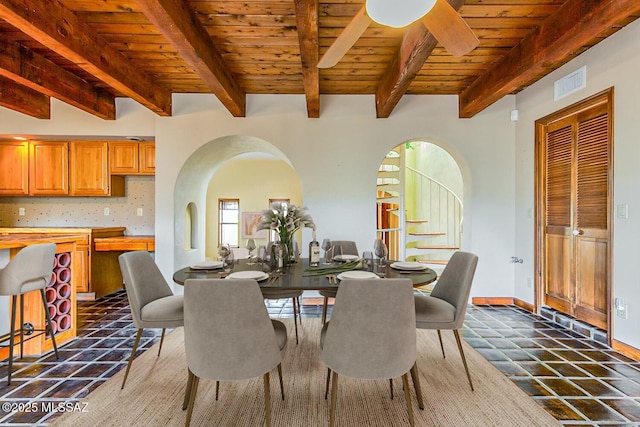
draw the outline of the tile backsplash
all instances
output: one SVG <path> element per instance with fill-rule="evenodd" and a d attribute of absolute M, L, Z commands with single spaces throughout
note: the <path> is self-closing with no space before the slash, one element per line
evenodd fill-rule
<path fill-rule="evenodd" d="M 126 176 L 126 196 L 122 197 L 0 197 L 0 226 L 5 227 L 100 227 L 123 226 L 127 228 L 126 235 L 154 235 L 155 209 L 155 176 Z M 19 215 L 20 208 L 24 208 L 24 215 Z M 143 216 L 136 215 L 141 207 Z M 109 209 L 109 215 L 105 215 L 105 208 Z"/>

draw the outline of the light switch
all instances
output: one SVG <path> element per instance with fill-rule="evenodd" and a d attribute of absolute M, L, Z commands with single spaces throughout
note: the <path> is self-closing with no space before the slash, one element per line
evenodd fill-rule
<path fill-rule="evenodd" d="M 20 207 L 19 210 L 18 215 L 21 216 L 25 216 L 26 212 L 25 208 L 24 207 Z"/>
<path fill-rule="evenodd" d="M 627 219 L 628 217 L 628 205 L 626 204 L 621 204 L 617 205 L 617 218 L 620 219 Z"/>
<path fill-rule="evenodd" d="M 104 214 L 105 216 L 109 216 L 110 214 L 110 209 L 107 207 L 105 207 L 104 210 Z"/>
<path fill-rule="evenodd" d="M 143 216 L 143 209 L 144 208 L 140 207 L 138 208 L 137 208 L 136 212 L 137 216 Z"/>

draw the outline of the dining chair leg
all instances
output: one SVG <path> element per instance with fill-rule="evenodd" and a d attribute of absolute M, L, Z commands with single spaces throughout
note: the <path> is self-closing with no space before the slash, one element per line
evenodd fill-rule
<path fill-rule="evenodd" d="M 296 346 L 298 343 L 298 334 L 297 315 L 297 309 L 296 307 L 297 305 L 295 296 L 294 298 L 292 298 L 293 305 L 294 323 L 295 332 L 296 340 Z"/>
<path fill-rule="evenodd" d="M 410 372 L 414 386 L 418 403 L 419 409 L 424 410 L 424 406 L 419 377 L 419 372 L 417 367 L 417 363 L 414 363 L 413 367 L 411 368 Z"/>
<path fill-rule="evenodd" d="M 335 418 L 336 400 L 337 396 L 338 378 L 338 374 L 334 371 L 332 375 L 331 395 L 330 408 L 330 427 L 333 427 L 335 422 Z"/>
<path fill-rule="evenodd" d="M 163 342 L 165 335 L 166 328 L 163 328 L 162 331 L 161 338 L 159 346 L 158 355 L 157 354 L 158 358 L 160 356 L 163 343 Z"/>
<path fill-rule="evenodd" d="M 447 358 L 446 357 L 443 344 L 441 332 L 438 328 L 437 332 L 441 348 L 442 354 L 443 354 L 443 358 Z"/>
<path fill-rule="evenodd" d="M 197 390 L 199 379 L 196 375 L 191 373 L 193 375 L 192 386 L 190 392 L 186 418 L 185 425 L 187 427 L 190 425 L 191 418 L 194 406 Z"/>
<path fill-rule="evenodd" d="M 332 372 L 330 368 L 328 368 L 327 371 L 326 383 L 325 388 L 325 400 L 329 399 L 328 398 L 329 388 L 331 373 Z"/>
<path fill-rule="evenodd" d="M 54 333 L 52 326 L 51 319 L 47 305 L 45 292 L 43 288 L 40 291 L 44 309 L 46 322 L 45 331 L 48 330 L 56 358 L 57 360 L 59 357 L 59 355 Z"/>
<path fill-rule="evenodd" d="M 323 326 L 326 322 L 328 306 L 328 297 L 324 297 L 323 301 L 322 320 L 322 321 Z"/>
<path fill-rule="evenodd" d="M 282 400 L 284 401 L 285 399 L 284 392 L 283 379 L 282 372 L 282 368 L 281 363 L 277 365 L 278 370 L 279 380 L 281 391 Z"/>
<path fill-rule="evenodd" d="M 218 401 L 219 395 L 219 393 L 220 381 L 216 381 L 216 391 L 215 400 Z"/>
<path fill-rule="evenodd" d="M 392 401 L 394 396 L 393 390 L 394 392 L 393 387 L 393 379 L 389 379 L 390 391 L 390 397 Z"/>
<path fill-rule="evenodd" d="M 191 393 L 191 388 L 193 385 L 193 381 L 194 375 L 189 369 L 188 371 L 188 377 L 187 384 L 185 392 L 185 396 L 183 402 L 182 410 L 186 410 L 188 405 L 190 393 Z"/>
<path fill-rule="evenodd" d="M 15 320 L 16 314 L 17 296 L 13 294 L 12 299 L 11 322 L 10 330 L 9 353 L 8 373 L 7 378 L 8 378 L 7 385 L 11 384 L 12 369 L 13 359 L 13 355 L 15 335 Z"/>
<path fill-rule="evenodd" d="M 302 315 L 301 310 L 302 306 L 301 301 L 301 296 L 298 296 L 297 298 L 298 312 L 298 316 L 300 324 L 301 326 L 302 324 Z"/>
<path fill-rule="evenodd" d="M 264 392 L 265 408 L 266 426 L 269 427 L 271 426 L 271 416 L 270 393 L 270 387 L 269 372 L 265 373 L 263 378 L 264 384 Z"/>
<path fill-rule="evenodd" d="M 403 382 L 404 386 L 406 405 L 407 405 L 407 409 L 410 425 L 412 427 L 416 426 L 415 425 L 415 424 L 412 407 L 409 386 L 408 377 L 408 373 L 405 373 L 402 377 Z"/>
<path fill-rule="evenodd" d="M 125 373 L 122 384 L 121 389 L 123 389 L 125 385 L 134 357 L 135 359 L 135 355 L 143 330 L 143 328 L 139 328 L 137 332 L 133 347 L 131 352 Z"/>
<path fill-rule="evenodd" d="M 474 391 L 474 389 L 468 367 L 464 353 L 458 329 L 454 329 L 453 331 L 456 339 L 457 344 L 462 360 L 466 373 L 472 391 Z"/>

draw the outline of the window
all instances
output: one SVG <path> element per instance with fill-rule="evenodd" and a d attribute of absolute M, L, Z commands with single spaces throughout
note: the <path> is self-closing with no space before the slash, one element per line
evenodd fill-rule
<path fill-rule="evenodd" d="M 219 199 L 219 212 L 218 216 L 219 230 L 218 237 L 219 235 L 219 244 L 227 244 L 233 247 L 238 247 L 239 223 L 239 199 Z"/>

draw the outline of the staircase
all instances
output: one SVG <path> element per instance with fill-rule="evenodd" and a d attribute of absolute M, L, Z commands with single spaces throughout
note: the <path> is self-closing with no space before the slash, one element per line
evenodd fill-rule
<path fill-rule="evenodd" d="M 460 248 L 462 228 L 462 203 L 459 197 L 444 185 L 428 176 L 423 172 L 405 165 L 405 146 L 399 146 L 387 155 L 380 166 L 377 178 L 378 238 L 384 239 L 389 247 L 389 258 L 394 259 L 424 262 L 436 271 L 441 271 L 454 251 Z"/>

